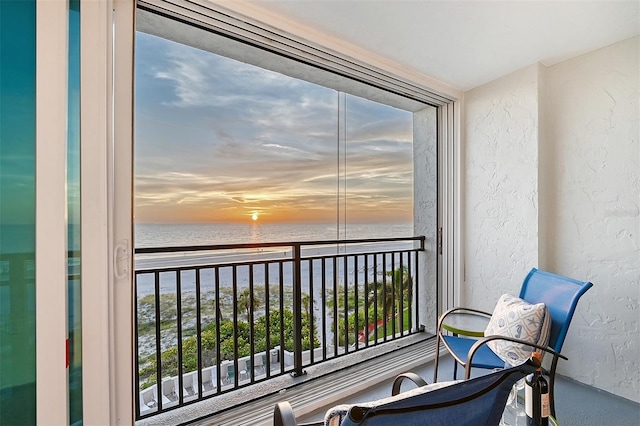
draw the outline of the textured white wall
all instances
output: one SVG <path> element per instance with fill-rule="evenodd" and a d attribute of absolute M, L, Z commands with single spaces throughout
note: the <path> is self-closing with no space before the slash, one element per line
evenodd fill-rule
<path fill-rule="evenodd" d="M 436 251 L 437 219 L 438 208 L 437 190 L 437 110 L 433 107 L 429 107 L 415 113 L 413 121 L 414 149 L 414 184 L 415 188 L 414 201 L 414 235 L 426 235 L 425 251 L 420 258 L 421 265 L 419 302 L 420 324 L 425 325 L 427 331 L 434 333 L 437 319 L 436 288 L 437 278 L 436 267 L 437 257 Z"/>
<path fill-rule="evenodd" d="M 640 309 L 640 180 L 639 118 L 640 76 L 639 62 L 640 37 L 631 39 L 564 62 L 547 69 L 536 65 L 507 76 L 465 94 L 466 204 L 466 270 L 465 301 L 467 305 L 490 310 L 502 291 L 517 291 L 529 267 L 535 266 L 594 283 L 594 287 L 580 301 L 563 349 L 570 361 L 560 363 L 560 373 L 621 396 L 639 401 L 640 371 L 639 329 Z"/>
<path fill-rule="evenodd" d="M 543 172 L 549 181 L 544 193 L 545 216 L 549 219 L 545 240 L 548 268 L 558 273 L 592 281 L 594 286 L 581 301 L 568 334 L 563 351 L 571 360 L 562 364 L 562 373 L 584 382 L 636 401 L 640 400 L 640 337 L 638 332 L 640 316 L 640 132 L 639 125 L 640 71 L 639 66 L 640 38 L 636 37 L 564 62 L 546 70 L 543 110 L 545 118 L 544 165 Z"/>
<path fill-rule="evenodd" d="M 466 287 L 461 290 L 461 301 L 463 305 L 491 311 L 500 295 L 505 292 L 518 294 L 522 280 L 530 268 L 538 265 L 538 227 L 537 223 L 538 207 L 538 66 L 534 65 L 466 93 L 464 99 L 465 104 L 464 117 L 466 171 L 465 182 L 465 265 Z"/>

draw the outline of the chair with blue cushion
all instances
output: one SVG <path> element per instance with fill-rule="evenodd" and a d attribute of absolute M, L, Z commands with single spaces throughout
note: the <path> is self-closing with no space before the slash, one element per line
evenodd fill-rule
<path fill-rule="evenodd" d="M 454 379 L 457 363 L 465 367 L 465 378 L 469 379 L 472 367 L 487 369 L 505 368 L 505 360 L 495 353 L 486 343 L 498 341 L 506 341 L 526 345 L 532 348 L 543 349 L 553 355 L 551 366 L 549 370 L 549 383 L 551 398 L 551 413 L 555 416 L 555 408 L 553 404 L 553 391 L 555 372 L 559 358 L 568 359 L 560 354 L 569 326 L 579 299 L 593 284 L 589 282 L 584 282 L 533 268 L 525 278 L 520 291 L 519 298 L 530 304 L 544 303 L 550 316 L 550 328 L 548 332 L 548 343 L 544 346 L 520 339 L 501 335 L 484 336 L 478 339 L 444 334 L 442 326 L 448 315 L 456 312 L 465 311 L 491 317 L 492 313 L 466 308 L 454 308 L 445 312 L 439 319 L 436 342 L 437 349 L 434 370 L 434 383 L 437 379 L 439 354 L 441 341 L 454 359 Z"/>
<path fill-rule="evenodd" d="M 380 400 L 350 405 L 339 405 L 327 411 L 324 422 L 308 423 L 304 425 L 357 426 L 396 425 L 410 426 L 415 425 L 454 425 L 458 426 L 473 425 L 498 425 L 503 414 L 509 393 L 515 382 L 534 371 L 540 365 L 538 361 L 531 358 L 521 365 L 468 380 L 428 385 L 397 394 L 399 387 L 395 385 L 408 376 L 400 375 L 393 387 L 394 396 Z M 274 426 L 298 426 L 291 406 L 287 401 L 276 404 L 274 411 Z M 425 383 L 418 378 L 419 384 Z"/>

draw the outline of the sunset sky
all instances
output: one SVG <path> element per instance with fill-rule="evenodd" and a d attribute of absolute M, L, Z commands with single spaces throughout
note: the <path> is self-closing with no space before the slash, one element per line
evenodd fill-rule
<path fill-rule="evenodd" d="M 253 220 L 268 222 L 336 222 L 337 190 L 341 197 L 340 211 L 344 209 L 344 158 L 337 159 L 338 115 L 339 92 L 139 32 L 136 44 L 135 159 L 135 222 L 249 222 Z M 347 157 L 346 168 L 347 220 L 351 222 L 410 221 L 412 216 L 412 113 L 347 95 L 346 119 Z"/>

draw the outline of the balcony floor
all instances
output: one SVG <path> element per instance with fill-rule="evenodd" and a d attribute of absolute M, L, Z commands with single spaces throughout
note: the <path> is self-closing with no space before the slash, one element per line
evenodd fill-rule
<path fill-rule="evenodd" d="M 353 403 L 382 398 L 390 395 L 392 378 L 404 371 L 414 371 L 431 384 L 433 377 L 434 340 L 416 337 L 413 343 L 384 354 L 363 359 L 364 354 L 360 352 L 341 359 L 342 365 L 330 366 L 332 373 L 321 374 L 313 369 L 328 368 L 322 364 L 310 367 L 308 376 L 299 378 L 281 377 L 282 381 L 289 380 L 288 384 L 272 384 L 265 382 L 264 387 L 252 386 L 239 391 L 238 395 L 230 394 L 215 398 L 218 408 L 206 407 L 206 402 L 181 408 L 185 410 L 201 412 L 199 421 L 190 422 L 184 418 L 186 413 L 179 410 L 150 418 L 146 421 L 138 422 L 140 426 L 178 423 L 202 426 L 219 425 L 271 425 L 273 408 L 278 401 L 288 400 L 292 405 L 300 423 L 322 420 L 325 410 L 338 403 Z M 635 426 L 640 425 L 640 404 L 574 381 L 559 375 L 556 381 L 555 396 L 558 421 L 564 426 L 583 426 L 598 425 Z M 448 357 L 443 357 L 440 364 L 439 375 L 440 380 L 451 380 L 453 361 Z M 473 375 L 484 374 L 486 370 L 473 371 Z M 182 422 L 176 420 L 172 415 L 182 416 Z M 464 373 L 458 370 L 459 378 Z"/>
<path fill-rule="evenodd" d="M 640 425 L 640 404 L 578 382 L 562 376 L 558 376 L 555 385 L 556 414 L 558 420 L 562 426 L 586 426 L 597 425 L 636 426 Z M 340 401 L 347 404 L 373 400 L 387 397 L 391 395 L 391 381 L 387 381 Z M 440 359 L 439 376 L 439 381 L 451 380 L 453 376 L 453 360 L 448 356 Z M 433 383 L 433 369 L 434 363 L 431 361 L 411 370 L 419 375 L 429 383 Z M 327 407 L 299 418 L 298 422 L 309 422 L 322 421 Z M 472 377 L 482 374 L 486 374 L 488 370 L 473 369 Z M 458 378 L 463 377 L 465 371 L 458 368 Z"/>

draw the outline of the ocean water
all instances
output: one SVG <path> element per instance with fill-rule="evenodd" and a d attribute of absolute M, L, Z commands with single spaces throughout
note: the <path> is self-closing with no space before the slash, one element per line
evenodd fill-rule
<path fill-rule="evenodd" d="M 135 224 L 135 248 L 204 245 L 314 241 L 321 240 L 408 237 L 413 235 L 412 223 L 354 224 L 339 228 L 334 224 L 270 224 L 253 223 L 249 224 Z M 291 247 L 266 247 L 259 249 L 233 250 L 198 252 L 182 252 L 135 255 L 135 265 L 138 297 L 155 293 L 154 275 L 139 272 L 146 269 L 159 268 L 186 267 L 196 265 L 208 265 L 247 261 L 263 261 L 292 258 Z M 363 282 L 366 276 L 375 281 L 373 276 L 374 264 L 378 272 L 392 268 L 393 264 L 399 265 L 399 256 L 392 263 L 390 255 L 386 258 L 368 256 L 368 270 L 363 269 L 364 257 L 359 258 L 360 265 L 354 265 L 353 257 L 349 257 L 346 266 L 341 261 L 335 266 L 339 281 Z M 301 255 L 308 256 L 362 252 L 371 249 L 372 245 L 343 246 L 334 244 L 326 246 L 315 246 L 303 248 Z M 318 289 L 322 276 L 320 261 L 314 261 L 312 266 L 309 262 L 302 262 L 301 269 L 303 290 L 309 292 L 311 280 Z M 293 273 L 291 263 L 285 263 L 281 272 L 277 263 L 270 263 L 268 269 L 268 284 L 276 284 L 281 279 L 287 285 L 291 283 Z M 176 293 L 176 273 L 168 272 L 159 274 L 160 293 Z M 195 292 L 196 280 L 194 270 L 181 272 L 181 289 L 183 293 Z M 213 291 L 215 278 L 213 268 L 207 268 L 200 271 L 201 288 L 202 292 Z M 229 267 L 221 267 L 217 270 L 221 287 L 231 287 L 233 280 L 233 270 Z M 249 267 L 237 267 L 236 280 L 239 288 L 249 287 Z M 409 242 L 391 242 L 375 245 L 375 250 L 407 249 L 414 245 Z M 256 267 L 253 272 L 254 285 L 264 285 L 266 281 L 265 267 Z M 329 262 L 324 270 L 328 283 L 332 285 L 333 265 Z"/>
<path fill-rule="evenodd" d="M 143 223 L 135 224 L 135 247 L 163 247 L 168 246 L 260 243 L 292 241 L 381 238 L 400 237 L 408 237 L 413 235 L 413 223 L 373 223 L 340 225 L 317 223 L 264 223 L 254 222 L 246 224 L 208 224 L 175 223 L 167 224 Z"/>

